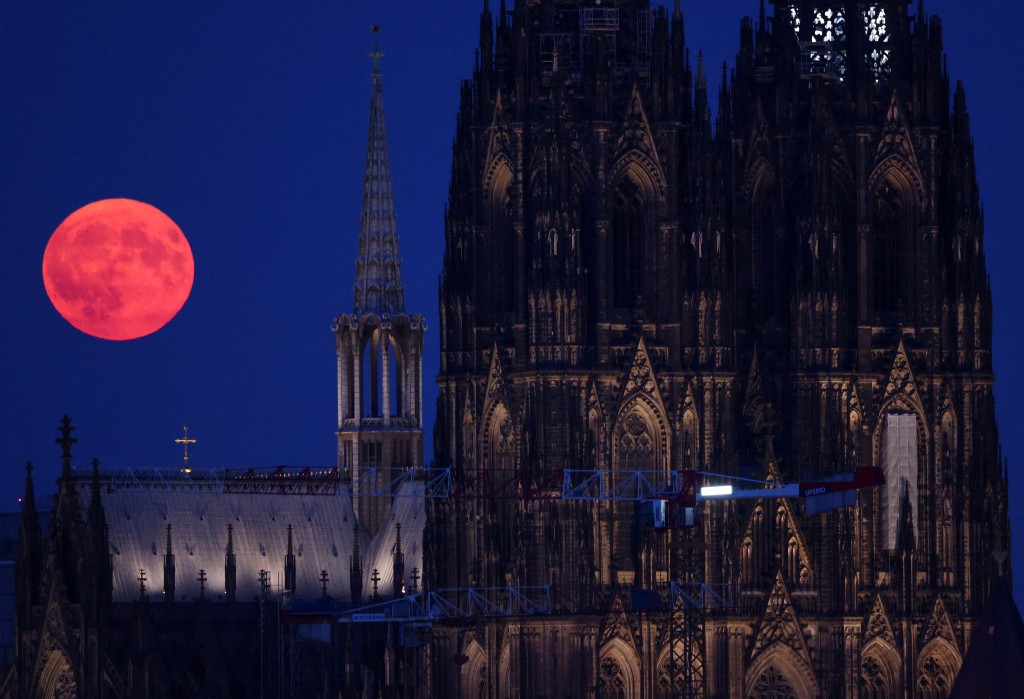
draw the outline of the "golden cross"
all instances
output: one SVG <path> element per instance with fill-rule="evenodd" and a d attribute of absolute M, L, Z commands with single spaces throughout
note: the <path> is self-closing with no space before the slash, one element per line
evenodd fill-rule
<path fill-rule="evenodd" d="M 184 445 L 184 465 L 180 472 L 186 475 L 190 474 L 192 470 L 189 464 L 189 455 L 188 448 L 190 444 L 195 444 L 197 440 L 188 438 L 188 426 L 187 424 L 183 426 L 184 434 L 184 438 L 175 438 L 175 443 L 182 444 Z"/>

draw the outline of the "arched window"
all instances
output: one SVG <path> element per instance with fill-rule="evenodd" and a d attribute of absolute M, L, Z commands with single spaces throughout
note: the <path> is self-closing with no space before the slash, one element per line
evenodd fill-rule
<path fill-rule="evenodd" d="M 886 180 L 875 193 L 873 205 L 873 228 L 874 234 L 873 281 L 874 310 L 879 313 L 898 313 L 908 308 L 911 269 L 909 244 L 912 239 L 912 213 L 902 192 L 891 180 Z"/>
<path fill-rule="evenodd" d="M 769 175 L 765 175 L 760 178 L 751 207 L 751 223 L 754 245 L 753 289 L 757 315 L 761 318 L 770 318 L 775 314 L 777 306 L 782 304 L 779 294 L 782 280 L 782 272 L 779 265 L 782 256 L 775 236 L 776 222 L 776 209 L 774 197 L 774 179 Z"/>
<path fill-rule="evenodd" d="M 649 222 L 645 210 L 643 193 L 637 183 L 627 177 L 615 189 L 612 222 L 612 301 L 615 308 L 633 308 L 638 298 L 644 295 L 646 279 L 646 261 L 647 257 L 646 242 L 648 236 Z"/>
<path fill-rule="evenodd" d="M 882 530 L 883 548 L 891 551 L 897 549 L 902 503 L 905 496 L 910 500 L 914 540 L 918 540 L 918 443 L 917 418 L 914 413 L 893 413 L 886 414 L 882 430 L 879 458 L 885 477 L 885 484 L 882 489 Z"/>
<path fill-rule="evenodd" d="M 786 677 L 775 667 L 769 665 L 756 679 L 752 690 L 748 695 L 748 699 L 799 699 L 793 687 Z"/>
<path fill-rule="evenodd" d="M 514 263 L 514 235 L 513 231 L 514 205 L 512 195 L 512 172 L 504 160 L 495 170 L 487 203 L 488 240 L 486 245 L 487 257 L 484 263 L 488 278 L 481 280 L 482 284 L 491 286 L 493 297 L 494 322 L 500 322 L 506 314 L 514 311 L 514 275 L 512 267 Z M 485 303 L 479 306 L 486 313 L 489 305 Z"/>

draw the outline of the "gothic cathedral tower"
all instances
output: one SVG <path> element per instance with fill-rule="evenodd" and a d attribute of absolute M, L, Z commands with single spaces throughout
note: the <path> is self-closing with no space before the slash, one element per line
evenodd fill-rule
<path fill-rule="evenodd" d="M 421 314 L 406 314 L 394 210 L 390 165 L 385 132 L 379 49 L 374 41 L 369 133 L 363 191 L 353 313 L 338 315 L 332 328 L 336 338 L 338 385 L 338 465 L 358 496 L 360 488 L 372 488 L 391 479 L 388 470 L 422 467 L 422 349 L 426 325 Z M 371 537 L 377 532 L 387 513 L 387 499 L 380 497 L 357 498 L 357 517 Z"/>
<path fill-rule="evenodd" d="M 439 696 L 539 696 L 887 697 L 946 696 L 959 669 L 968 634 L 1000 571 L 992 553 L 1009 547 L 1005 473 L 1000 458 L 992 390 L 990 293 L 985 268 L 982 218 L 964 89 L 950 89 L 939 21 L 903 0 L 762 2 L 758 20 L 743 20 L 735 69 L 723 76 L 713 123 L 702 61 L 690 64 L 681 9 L 651 8 L 647 0 L 522 0 L 494 17 L 484 0 L 477 68 L 463 87 L 456 130 L 440 299 L 442 357 L 434 453 L 463 491 L 492 496 L 431 503 L 428 582 L 431 587 L 550 585 L 558 620 L 522 618 L 434 634 L 433 692 Z M 697 570 L 674 532 L 656 536 L 629 502 L 568 502 L 557 499 L 562 468 L 631 472 L 693 469 L 778 482 L 834 474 L 861 466 L 880 466 L 888 482 L 849 508 L 810 516 L 799 499 L 717 503 L 704 509 Z M 731 589 L 732 607 L 708 613 L 698 644 L 679 636 L 674 614 L 636 605 L 635 587 L 656 591 L 698 579 Z"/>

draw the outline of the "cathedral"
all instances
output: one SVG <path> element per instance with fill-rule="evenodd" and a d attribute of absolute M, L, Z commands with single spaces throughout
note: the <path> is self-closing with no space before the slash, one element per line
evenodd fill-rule
<path fill-rule="evenodd" d="M 19 539 L 15 666 L 0 688 L 4 697 L 354 697 L 826 699 L 945 699 L 953 688 L 994 591 L 1007 599 L 1009 533 L 1006 468 L 1000 455 L 993 394 L 990 292 L 985 265 L 982 215 L 965 92 L 947 73 L 940 20 L 907 0 L 763 2 L 757 17 L 741 21 L 737 57 L 712 94 L 700 53 L 687 48 L 682 11 L 639 0 L 520 0 L 494 9 L 484 0 L 476 65 L 460 91 L 439 295 L 441 356 L 432 468 L 424 464 L 422 371 L 426 322 L 405 306 L 385 128 L 379 50 L 373 52 L 369 134 L 352 310 L 333 319 L 338 391 L 337 468 L 217 473 L 113 473 L 73 467 L 71 421 L 60 427 L 62 475 L 48 532 L 41 531 L 29 467 Z M 569 499 L 566 472 L 601 474 L 618 483 L 640 473 L 742 479 L 763 485 L 834 479 L 862 467 L 878 468 L 886 479 L 841 508 L 820 512 L 798 497 L 703 501 L 689 526 L 655 529 L 645 502 L 603 494 Z"/>
<path fill-rule="evenodd" d="M 688 51 L 682 12 L 639 1 L 564 2 L 520 1 L 495 13 L 484 3 L 476 68 L 463 87 L 455 140 L 440 298 L 441 367 L 434 453 L 457 483 L 513 484 L 514 488 L 477 488 L 483 497 L 429 501 L 427 583 L 432 586 L 549 585 L 554 614 L 433 631 L 435 696 L 510 697 L 947 697 L 960 668 L 972 627 L 1001 571 L 995 552 L 1008 548 L 1007 490 L 995 419 L 991 354 L 991 298 L 985 270 L 982 218 L 964 88 L 949 83 L 940 22 L 906 0 L 761 2 L 759 17 L 742 21 L 737 58 L 714 94 L 699 53 Z M 559 499 L 563 468 L 611 472 L 695 470 L 773 482 L 814 480 L 863 466 L 880 467 L 887 484 L 861 493 L 856 505 L 812 516 L 800 499 L 705 502 L 696 531 L 653 532 L 634 501 Z M 671 589 L 704 593 L 695 605 Z"/>

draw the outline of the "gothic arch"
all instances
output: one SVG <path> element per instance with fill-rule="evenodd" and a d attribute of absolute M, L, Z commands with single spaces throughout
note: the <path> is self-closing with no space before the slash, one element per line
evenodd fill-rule
<path fill-rule="evenodd" d="M 917 168 L 903 158 L 896 155 L 892 155 L 879 162 L 869 177 L 867 191 L 872 194 L 880 188 L 887 179 L 897 186 L 905 196 L 910 198 L 912 203 L 919 207 L 923 207 L 925 200 L 925 187 L 923 179 Z"/>
<path fill-rule="evenodd" d="M 932 640 L 924 646 L 918 656 L 918 661 L 916 671 L 918 696 L 922 699 L 945 699 L 951 690 L 962 663 L 962 658 L 958 650 L 946 639 L 940 637 Z"/>
<path fill-rule="evenodd" d="M 923 514 L 919 504 L 926 491 L 928 462 L 927 451 L 929 436 L 928 425 L 924 418 L 924 410 L 915 391 L 913 397 L 901 392 L 890 397 L 881 407 L 877 415 L 872 436 L 872 464 L 886 471 L 885 453 L 883 455 L 883 440 L 888 416 L 893 415 L 910 414 L 914 416 L 917 436 L 916 453 L 916 473 L 910 486 L 911 504 L 916 537 L 924 531 L 921 518 Z M 881 546 L 886 540 L 885 530 L 886 522 L 886 505 L 888 497 L 899 497 L 896 491 L 890 489 L 898 484 L 887 483 L 869 496 L 876 505 L 877 514 L 875 520 L 876 531 L 875 538 Z M 899 504 L 889 511 L 897 512 Z"/>
<path fill-rule="evenodd" d="M 482 430 L 479 442 L 481 446 L 481 451 L 488 467 L 493 468 L 501 462 L 511 466 L 514 459 L 515 440 L 515 433 L 510 412 L 503 402 L 497 401 L 491 405 L 485 418 L 482 422 Z"/>
<path fill-rule="evenodd" d="M 611 225 L 609 240 L 610 246 L 608 264 L 610 273 L 612 306 L 621 309 L 633 307 L 639 297 L 644 298 L 651 287 L 651 276 L 659 267 L 652 260 L 652 253 L 656 249 L 657 197 L 657 188 L 648 168 L 636 162 L 621 165 L 612 177 L 608 193 L 608 208 Z"/>
<path fill-rule="evenodd" d="M 776 179 L 775 169 L 765 156 L 761 156 L 747 168 L 741 195 L 744 201 L 752 201 L 757 191 L 761 189 L 773 187 Z"/>
<path fill-rule="evenodd" d="M 460 668 L 460 683 L 462 690 L 461 695 L 469 699 L 484 699 L 489 696 L 487 659 L 485 652 L 477 640 L 473 639 L 466 646 L 462 654 L 470 659 Z"/>
<path fill-rule="evenodd" d="M 776 179 L 774 171 L 762 158 L 754 166 L 758 168 L 749 195 L 743 200 L 750 203 L 743 211 L 749 218 L 751 250 L 750 283 L 754 293 L 755 309 L 765 317 L 769 317 L 777 312 L 776 306 L 781 305 L 782 285 L 786 276 L 783 266 L 787 258 L 784 244 L 779 235 L 781 221 L 776 199 Z"/>
<path fill-rule="evenodd" d="M 624 457 L 627 452 L 641 451 L 649 454 L 648 467 L 643 469 L 627 468 L 627 470 L 662 470 L 670 467 L 669 452 L 667 440 L 668 424 L 662 409 L 648 396 L 641 394 L 633 397 L 626 402 L 619 411 L 612 428 L 612 453 L 613 465 L 621 470 L 629 459 Z"/>
<path fill-rule="evenodd" d="M 74 671 L 68 658 L 62 649 L 54 647 L 47 654 L 40 672 L 35 696 L 39 699 L 74 699 L 77 695 L 77 684 Z"/>
<path fill-rule="evenodd" d="M 809 699 L 820 696 L 817 683 L 811 670 L 800 656 L 790 647 L 776 643 L 756 658 L 750 665 L 746 674 L 744 697 L 748 699 Z"/>
<path fill-rule="evenodd" d="M 598 668 L 598 696 L 602 698 L 617 699 L 629 699 L 640 696 L 640 663 L 635 650 L 620 637 L 609 639 L 600 649 Z"/>
<path fill-rule="evenodd" d="M 500 153 L 486 165 L 482 185 L 483 191 L 487 193 L 488 197 L 492 198 L 507 191 L 511 187 L 513 180 L 513 165 L 505 153 Z"/>
<path fill-rule="evenodd" d="M 890 644 L 880 638 L 876 637 L 868 641 L 861 650 L 860 676 L 861 696 L 865 699 L 886 699 L 897 696 L 899 692 L 902 665 L 899 654 Z"/>
<path fill-rule="evenodd" d="M 500 699 L 512 699 L 517 696 L 513 688 L 510 634 L 506 632 L 499 657 L 498 666 L 498 680 L 499 684 L 496 694 Z"/>
<path fill-rule="evenodd" d="M 664 174 L 660 166 L 643 153 L 637 150 L 630 150 L 617 159 L 611 168 L 608 180 L 611 184 L 609 191 L 613 191 L 625 179 L 630 179 L 642 190 L 648 202 L 664 203 L 666 185 Z"/>

